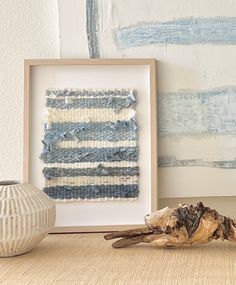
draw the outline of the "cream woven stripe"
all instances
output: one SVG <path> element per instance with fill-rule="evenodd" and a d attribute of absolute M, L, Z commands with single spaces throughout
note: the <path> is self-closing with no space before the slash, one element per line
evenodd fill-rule
<path fill-rule="evenodd" d="M 62 177 L 51 180 L 46 180 L 45 183 L 45 187 L 58 186 L 63 186 L 67 185 L 74 186 L 80 186 L 85 185 L 83 186 L 92 185 L 122 185 L 137 184 L 138 182 L 138 176 L 80 176 L 76 177 Z"/>
<path fill-rule="evenodd" d="M 59 143 L 57 143 L 57 147 L 66 148 L 74 148 L 89 147 L 93 147 L 91 148 L 98 147 L 135 147 L 137 146 L 137 142 L 135 141 L 63 141 Z"/>
<path fill-rule="evenodd" d="M 128 120 L 135 115 L 135 111 L 131 109 L 123 109 L 117 113 L 112 109 L 99 108 L 93 109 L 63 109 L 59 110 L 54 108 L 48 108 L 48 111 L 46 115 L 46 119 L 50 122 L 78 122 L 76 123 L 83 122 L 104 122 L 122 120 Z"/>
<path fill-rule="evenodd" d="M 72 169 L 81 168 L 95 168 L 99 166 L 97 165 L 101 165 L 104 167 L 136 167 L 138 166 L 138 162 L 128 161 L 119 161 L 115 162 L 90 162 L 72 163 L 51 163 L 45 164 L 45 167 L 49 167 L 64 168 L 74 168 Z"/>
<path fill-rule="evenodd" d="M 79 91 L 83 93 L 85 92 L 90 93 L 94 93 L 98 95 L 97 93 L 100 92 L 102 92 L 102 94 L 107 93 L 107 95 L 111 96 L 110 92 L 117 92 L 117 94 L 121 94 L 124 92 L 126 93 L 126 94 L 122 96 L 127 96 L 130 94 L 134 94 L 132 93 L 136 91 L 135 89 L 123 88 L 118 89 L 116 88 L 80 88 L 82 89 L 74 88 L 63 88 L 65 89 L 57 88 L 49 88 L 48 87 L 47 92 L 54 93 L 65 91 L 67 91 L 65 95 L 64 93 L 64 96 L 68 96 L 68 93 L 73 92 L 77 92 Z M 51 94 L 50 96 L 56 96 L 55 94 Z M 112 96 L 116 95 L 116 94 L 112 94 Z M 83 96 L 87 97 L 89 96 L 85 95 Z"/>

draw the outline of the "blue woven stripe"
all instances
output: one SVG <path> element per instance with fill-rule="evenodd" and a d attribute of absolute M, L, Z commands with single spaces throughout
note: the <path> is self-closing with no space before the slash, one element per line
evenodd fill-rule
<path fill-rule="evenodd" d="M 135 176 L 139 175 L 139 168 L 137 167 L 104 167 L 100 165 L 98 167 L 94 168 L 63 168 L 51 167 L 53 168 L 46 167 L 43 169 L 43 173 L 44 177 L 48 180 L 50 180 L 57 177 L 67 177 L 88 176 Z"/>
<path fill-rule="evenodd" d="M 69 141 L 75 140 L 82 141 L 90 140 L 91 141 L 112 141 L 137 140 L 137 128 L 135 120 L 132 119 L 128 121 L 107 122 L 81 123 L 52 123 L 50 128 L 45 128 L 44 140 L 43 143 L 47 149 L 51 147 L 56 143 L 64 140 Z"/>
<path fill-rule="evenodd" d="M 98 130 L 98 132 L 101 132 L 109 130 L 119 132 L 123 132 L 132 131 L 136 130 L 137 126 L 136 125 L 136 121 L 133 119 L 131 119 L 127 121 L 119 121 L 109 122 L 91 122 L 87 123 L 85 122 L 79 123 L 75 122 L 75 123 L 71 122 L 55 123 L 51 123 L 51 128 L 47 129 L 46 128 L 46 132 L 56 131 L 61 132 L 72 131 L 80 133 L 85 133 L 86 131 L 91 132 Z"/>
<path fill-rule="evenodd" d="M 92 97 L 99 96 L 121 96 L 125 96 L 126 97 L 130 95 L 131 92 L 136 95 L 136 91 L 134 90 L 112 90 L 108 89 L 96 90 L 82 90 L 84 89 L 78 90 L 63 89 L 59 89 L 57 90 L 47 90 L 46 95 L 48 96 L 59 97 L 63 97 L 74 96 L 72 97 L 79 96 L 87 96 L 85 97 L 94 96 Z"/>
<path fill-rule="evenodd" d="M 48 194 L 51 198 L 56 199 L 85 199 L 110 198 L 136 198 L 139 192 L 137 184 L 133 184 L 129 185 L 99 185 L 77 186 L 63 186 L 45 187 L 44 192 Z"/>
<path fill-rule="evenodd" d="M 46 104 L 47 107 L 61 109 L 83 108 L 89 108 L 87 109 L 96 108 L 111 108 L 116 110 L 114 111 L 118 111 L 124 108 L 130 108 L 136 102 L 136 98 L 129 96 L 131 97 L 123 98 L 110 97 L 95 99 L 97 98 L 89 99 L 91 98 L 70 99 L 70 101 L 68 102 L 64 101 L 66 100 L 48 98 Z"/>
<path fill-rule="evenodd" d="M 119 148 L 63 148 L 57 149 L 53 148 L 52 150 L 44 151 L 41 156 L 41 159 L 46 163 L 67 163 L 86 162 L 119 161 L 138 161 L 138 147 L 121 147 Z"/>

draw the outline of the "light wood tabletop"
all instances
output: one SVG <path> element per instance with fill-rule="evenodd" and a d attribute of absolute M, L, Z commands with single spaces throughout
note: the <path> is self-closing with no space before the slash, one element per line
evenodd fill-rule
<path fill-rule="evenodd" d="M 103 240 L 103 234 L 51 234 L 44 240 L 31 252 L 17 257 L 0 259 L 0 284 L 22 285 L 43 284 L 79 284 L 88 285 L 92 284 L 109 285 L 123 284 L 127 285 L 131 284 L 136 285 L 143 284 L 152 285 L 188 285 L 200 284 L 203 285 L 232 285 L 236 284 L 236 244 L 232 244 L 228 242 L 215 241 L 205 245 L 199 245 L 191 248 L 165 249 L 155 248 L 148 245 L 139 245 L 127 248 L 119 249 L 113 249 L 111 246 L 112 242 Z"/>

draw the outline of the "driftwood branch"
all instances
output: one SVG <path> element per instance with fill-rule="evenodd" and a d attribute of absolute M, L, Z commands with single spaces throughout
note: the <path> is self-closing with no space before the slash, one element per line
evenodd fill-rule
<path fill-rule="evenodd" d="M 155 212 L 145 217 L 145 227 L 110 233 L 105 235 L 104 238 L 108 240 L 119 238 L 119 240 L 113 243 L 113 248 L 119 248 L 137 244 L 141 242 L 148 243 L 158 246 L 172 247 L 190 245 L 205 243 L 209 242 L 214 239 L 219 239 L 223 240 L 236 241 L 236 222 L 230 218 L 220 215 L 217 211 L 204 206 L 200 201 L 196 206 L 188 205 L 181 205 L 177 208 L 171 209 L 167 207 L 161 210 Z"/>

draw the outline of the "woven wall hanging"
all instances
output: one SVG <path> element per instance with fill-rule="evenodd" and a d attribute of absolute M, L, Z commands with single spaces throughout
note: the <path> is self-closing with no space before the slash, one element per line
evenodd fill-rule
<path fill-rule="evenodd" d="M 48 89 L 46 93 L 46 120 L 44 130 L 43 149 L 41 158 L 45 165 L 43 169 L 43 173 L 45 180 L 44 190 L 49 196 L 58 201 L 65 201 L 78 200 L 87 201 L 136 199 L 139 193 L 138 184 L 138 179 L 139 171 L 138 164 L 137 125 L 135 112 L 135 108 L 137 97 L 137 91 L 130 89 L 99 89 L 95 90 L 83 89 Z"/>

